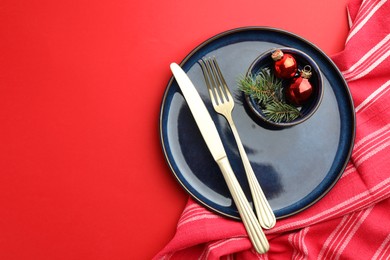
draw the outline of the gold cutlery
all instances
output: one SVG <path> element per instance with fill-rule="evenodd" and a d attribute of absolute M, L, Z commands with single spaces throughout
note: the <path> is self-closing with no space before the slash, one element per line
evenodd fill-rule
<path fill-rule="evenodd" d="M 222 173 L 244 225 L 247 231 L 249 237 L 256 251 L 260 253 L 266 253 L 269 249 L 269 244 L 265 235 L 234 173 L 228 159 L 220 137 L 213 121 L 207 109 L 195 87 L 189 78 L 179 65 L 173 62 L 170 66 L 172 72 L 179 86 L 193 116 L 204 140 L 214 159 L 218 165 Z"/>
<path fill-rule="evenodd" d="M 219 67 L 215 57 L 210 57 L 199 60 L 204 76 L 214 110 L 225 117 L 230 126 L 237 144 L 238 148 L 244 167 L 251 192 L 257 216 L 262 227 L 268 229 L 272 228 L 276 222 L 275 216 L 267 200 L 255 175 L 242 143 L 238 132 L 232 117 L 232 111 L 234 107 L 234 100 Z"/>

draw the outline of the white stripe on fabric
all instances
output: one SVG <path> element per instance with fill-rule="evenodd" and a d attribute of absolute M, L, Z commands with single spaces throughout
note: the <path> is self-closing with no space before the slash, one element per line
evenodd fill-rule
<path fill-rule="evenodd" d="M 218 248 L 224 245 L 233 241 L 245 240 L 247 238 L 241 237 L 235 237 L 227 239 L 224 240 L 211 243 L 207 246 L 206 247 L 199 258 L 199 260 L 206 259 L 208 259 L 210 253 L 217 248 Z"/>
<path fill-rule="evenodd" d="M 220 216 L 212 213 L 208 211 L 208 210 L 197 204 L 193 204 L 185 208 L 178 222 L 177 228 L 178 227 L 179 227 L 190 222 L 195 221 L 202 219 L 208 219 L 219 218 Z"/>
<path fill-rule="evenodd" d="M 358 205 L 365 202 L 371 198 L 380 194 L 385 191 L 390 190 L 390 176 L 388 178 L 379 183 L 371 188 L 352 197 L 340 203 L 333 207 L 323 211 L 322 212 L 311 217 L 283 225 L 275 227 L 265 233 L 270 234 L 287 230 L 311 223 L 313 223 L 320 219 L 325 219 L 325 217 L 329 217 L 337 215 L 337 213 L 342 212 L 346 212 L 351 209 Z M 390 195 L 388 192 L 383 195 L 378 196 L 377 200 Z M 372 203 L 376 202 L 374 200 Z"/>
<path fill-rule="evenodd" d="M 349 215 L 347 215 L 343 217 L 340 222 L 334 230 L 328 237 L 323 245 L 320 252 L 318 256 L 318 259 L 324 259 L 324 254 L 328 255 L 328 249 L 330 248 L 331 244 L 333 244 L 336 239 L 335 240 L 336 235 L 340 234 L 340 229 L 342 229 L 345 225 L 345 223 L 349 217 Z"/>
<path fill-rule="evenodd" d="M 333 240 L 332 247 L 330 248 L 328 248 L 327 253 L 330 253 L 330 256 L 326 255 L 325 258 L 334 258 L 334 253 L 338 250 L 340 246 L 340 242 L 346 239 L 346 237 L 353 226 L 357 223 L 359 218 L 361 214 L 361 211 L 356 213 L 350 214 L 348 216 L 347 224 L 342 227 L 342 228 L 338 233 L 337 238 Z"/>
<path fill-rule="evenodd" d="M 356 23 L 352 30 L 350 32 L 347 38 L 346 43 L 348 43 L 348 42 L 356 33 L 360 31 L 360 30 L 367 22 L 375 13 L 381 6 L 387 2 L 387 0 L 382 0 L 368 13 L 360 23 Z"/>
<path fill-rule="evenodd" d="M 195 215 L 204 214 L 208 214 L 210 213 L 202 208 L 198 207 L 193 207 L 189 206 L 182 214 L 182 216 L 180 218 L 179 222 L 184 221 L 188 218 L 189 218 Z"/>
<path fill-rule="evenodd" d="M 354 25 L 353 24 L 350 12 L 348 6 L 347 7 L 347 16 L 349 29 L 352 29 L 350 28 Z"/>
<path fill-rule="evenodd" d="M 353 151 L 353 157 L 355 161 L 359 160 L 359 158 L 363 157 L 367 152 L 368 151 L 372 150 L 374 147 L 383 142 L 387 139 L 389 138 L 390 130 L 385 131 L 387 132 L 381 132 L 381 134 L 376 136 L 364 143 L 365 144 L 361 146 L 357 149 Z"/>
<path fill-rule="evenodd" d="M 390 50 L 388 50 L 384 55 L 380 55 L 380 56 L 377 60 L 376 58 L 374 63 L 373 63 L 366 69 L 357 75 L 351 78 L 347 78 L 347 81 L 351 81 L 356 80 L 365 76 L 371 72 L 372 71 L 380 64 L 390 56 Z"/>
<path fill-rule="evenodd" d="M 371 49 L 364 55 L 353 65 L 348 69 L 341 72 L 345 75 L 347 75 L 351 73 L 357 69 L 360 66 L 368 59 L 373 56 L 373 54 L 382 48 L 389 40 L 390 35 L 388 35 L 384 38 L 376 45 Z"/>
<path fill-rule="evenodd" d="M 383 150 L 389 146 L 390 146 L 390 139 L 389 137 L 385 139 L 387 140 L 383 140 L 383 143 L 375 148 L 376 149 L 373 149 L 369 152 L 364 155 L 361 159 L 355 162 L 356 167 L 358 167 L 365 161 L 373 156 L 379 152 Z"/>
<path fill-rule="evenodd" d="M 296 258 L 298 254 L 298 246 L 296 246 L 294 242 L 295 238 L 298 235 L 295 233 L 288 235 L 288 241 L 291 246 L 293 250 L 293 252 L 291 258 L 292 259 L 296 259 Z"/>
<path fill-rule="evenodd" d="M 205 209 L 203 208 L 199 205 L 195 203 L 191 205 L 187 207 L 186 207 L 182 214 L 182 216 L 184 216 L 188 213 L 187 212 L 191 211 L 195 209 L 196 210 Z"/>
<path fill-rule="evenodd" d="M 368 67 L 368 65 L 363 65 L 367 63 L 370 64 L 369 62 L 366 62 L 367 60 L 372 62 L 373 61 L 377 59 L 378 53 L 382 53 L 387 49 L 387 45 L 390 39 L 390 34 L 385 37 L 365 54 L 353 65 L 348 69 L 342 72 L 344 76 L 347 80 L 358 73 L 362 66 L 363 67 Z"/>
<path fill-rule="evenodd" d="M 378 2 L 380 0 L 375 0 L 369 1 L 371 0 L 365 0 L 367 1 L 363 1 L 362 4 L 359 8 L 358 14 L 355 23 L 358 23 L 362 21 L 367 15 L 375 6 Z"/>
<path fill-rule="evenodd" d="M 355 149 L 356 148 L 364 144 L 368 140 L 373 138 L 381 134 L 385 131 L 389 130 L 390 128 L 390 124 L 388 124 L 383 127 L 371 133 L 363 138 L 354 145 Z"/>
<path fill-rule="evenodd" d="M 298 256 L 297 260 L 303 259 L 307 259 L 308 255 L 308 250 L 304 240 L 307 233 L 309 229 L 310 228 L 305 228 L 302 230 L 302 234 L 298 237 L 299 241 L 299 243 L 301 250 L 298 255 Z"/>
<path fill-rule="evenodd" d="M 365 210 L 344 216 L 337 227 L 335 229 L 330 235 L 324 244 L 317 259 L 339 259 L 342 253 L 353 237 L 364 221 L 372 210 L 373 206 Z"/>
<path fill-rule="evenodd" d="M 342 243 L 337 251 L 336 257 L 335 258 L 336 260 L 339 259 L 342 253 L 351 240 L 363 223 L 368 216 L 371 212 L 373 208 L 373 206 L 363 211 L 365 213 L 360 216 L 359 217 L 357 222 L 350 231 L 347 236 L 343 236 L 346 238 L 341 241 Z"/>
<path fill-rule="evenodd" d="M 307 227 L 294 234 L 289 235 L 288 240 L 293 249 L 292 259 L 297 260 L 303 259 L 307 259 L 308 255 L 308 251 L 307 247 L 305 243 L 305 237 L 308 232 L 310 228 L 311 227 Z"/>
<path fill-rule="evenodd" d="M 209 213 L 211 214 L 203 214 L 198 216 L 194 216 L 189 218 L 186 220 L 179 223 L 178 222 L 178 227 L 183 226 L 181 225 L 187 224 L 191 222 L 207 219 L 213 219 L 222 218 L 214 214 Z"/>
<path fill-rule="evenodd" d="M 342 175 L 340 179 L 344 178 L 350 174 L 356 172 L 357 172 L 357 170 L 352 163 L 349 163 L 347 167 Z"/>
<path fill-rule="evenodd" d="M 376 260 L 389 259 L 390 253 L 390 233 L 385 239 L 377 250 L 372 258 L 374 260 Z"/>
<path fill-rule="evenodd" d="M 356 107 L 355 112 L 357 113 L 361 111 L 359 110 L 366 109 L 367 109 L 368 106 L 373 103 L 379 98 L 388 92 L 390 88 L 388 88 L 390 85 L 390 80 L 389 80 L 377 89 L 368 97 L 360 104 Z"/>

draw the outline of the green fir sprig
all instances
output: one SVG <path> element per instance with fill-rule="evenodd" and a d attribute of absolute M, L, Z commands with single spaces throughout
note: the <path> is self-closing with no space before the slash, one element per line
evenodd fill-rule
<path fill-rule="evenodd" d="M 298 109 L 286 103 L 279 101 L 273 100 L 265 105 L 265 109 L 263 109 L 263 112 L 267 118 L 268 119 L 277 123 L 284 122 L 289 122 L 299 117 L 300 113 Z"/>
<path fill-rule="evenodd" d="M 257 102 L 267 119 L 278 123 L 281 122 L 289 122 L 299 117 L 300 111 L 295 107 L 286 103 L 283 93 L 283 84 L 282 80 L 274 76 L 271 72 L 269 68 L 263 68 L 260 72 L 255 75 L 247 75 L 240 78 L 238 82 L 239 89 L 246 94 L 252 96 Z"/>

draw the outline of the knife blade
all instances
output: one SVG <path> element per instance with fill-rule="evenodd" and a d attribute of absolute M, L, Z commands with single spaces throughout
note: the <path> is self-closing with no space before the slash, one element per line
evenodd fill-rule
<path fill-rule="evenodd" d="M 249 237 L 256 251 L 263 254 L 269 250 L 269 244 L 243 191 L 232 169 L 230 164 L 220 136 L 216 127 L 203 101 L 195 87 L 187 75 L 177 63 L 171 63 L 170 68 L 177 82 L 188 105 L 203 138 L 214 159 L 218 165 L 222 173 L 235 204 L 238 210 Z"/>

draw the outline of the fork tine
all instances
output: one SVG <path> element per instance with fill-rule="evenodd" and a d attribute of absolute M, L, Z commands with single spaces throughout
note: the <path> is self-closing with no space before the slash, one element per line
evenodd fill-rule
<path fill-rule="evenodd" d="M 205 80 L 206 84 L 209 94 L 213 106 L 217 106 L 216 101 L 213 91 L 213 86 L 210 85 L 213 84 L 209 81 L 213 80 L 209 77 L 211 77 L 205 62 L 202 58 L 201 60 L 198 61 L 201 67 Z"/>
<path fill-rule="evenodd" d="M 208 75 L 209 81 L 212 89 L 214 100 L 214 102 L 218 105 L 223 103 L 223 99 L 221 99 L 221 94 L 223 98 L 223 93 L 221 93 L 218 90 L 218 80 L 216 76 L 212 65 L 210 59 L 206 58 L 207 59 L 203 59 L 204 63 L 205 63 L 206 71 Z"/>
<path fill-rule="evenodd" d="M 226 100 L 230 101 L 232 100 L 232 96 L 230 91 L 225 80 L 223 75 L 217 62 L 215 57 L 213 57 L 212 60 L 213 63 L 220 82 L 221 84 L 221 88 L 223 88 L 225 96 L 226 95 Z"/>
<path fill-rule="evenodd" d="M 215 80 L 215 91 L 220 93 L 222 103 L 227 102 L 226 94 L 225 94 L 223 86 L 223 76 L 221 79 L 221 73 L 218 72 L 218 70 L 216 62 L 215 57 L 213 57 L 208 59 L 208 62 L 210 66 L 212 73 L 213 76 Z"/>
<path fill-rule="evenodd" d="M 212 83 L 214 93 L 215 93 L 216 98 L 216 102 L 219 104 L 223 103 L 222 102 L 222 100 L 217 88 L 218 84 L 217 78 L 215 77 L 215 73 L 214 73 L 212 65 L 209 58 L 205 59 L 205 60 L 209 75 L 210 78 Z"/>

